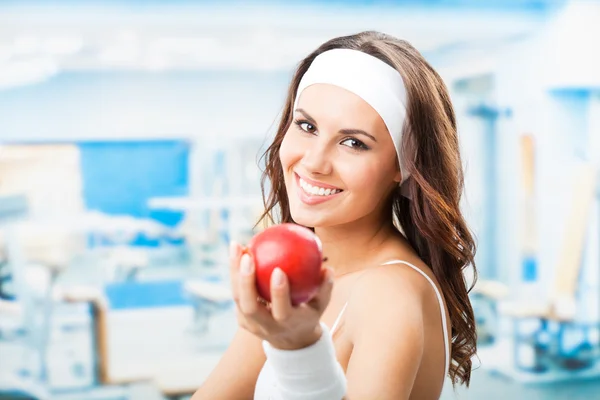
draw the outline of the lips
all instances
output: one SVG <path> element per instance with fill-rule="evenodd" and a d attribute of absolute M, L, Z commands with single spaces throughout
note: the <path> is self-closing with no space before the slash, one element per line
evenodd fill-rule
<path fill-rule="evenodd" d="M 298 187 L 298 193 L 300 200 L 306 204 L 311 205 L 319 204 L 337 197 L 343 192 L 343 190 L 334 186 L 317 182 L 301 176 L 294 172 L 296 182 Z"/>

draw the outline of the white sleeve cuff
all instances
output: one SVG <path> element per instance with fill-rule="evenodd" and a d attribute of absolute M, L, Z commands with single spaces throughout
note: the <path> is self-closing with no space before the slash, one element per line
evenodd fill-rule
<path fill-rule="evenodd" d="M 346 378 L 343 370 L 336 358 L 334 345 L 328 327 L 321 322 L 323 333 L 320 339 L 313 345 L 297 350 L 281 350 L 272 347 L 267 341 L 263 341 L 263 347 L 266 355 L 274 371 L 282 400 L 341 400 L 346 393 Z"/>

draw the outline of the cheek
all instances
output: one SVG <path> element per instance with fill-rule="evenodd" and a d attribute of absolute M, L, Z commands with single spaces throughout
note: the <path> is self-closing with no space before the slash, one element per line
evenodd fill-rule
<path fill-rule="evenodd" d="M 301 159 L 303 152 L 302 148 L 299 145 L 298 140 L 294 140 L 294 135 L 286 133 L 281 144 L 279 152 L 279 156 L 282 167 L 285 172 L 291 166 L 297 163 Z"/>
<path fill-rule="evenodd" d="M 346 175 L 349 177 L 347 183 L 350 189 L 356 191 L 360 191 L 369 193 L 372 192 L 373 188 L 377 186 L 378 180 L 374 175 L 377 171 L 372 168 L 356 168 L 351 171 L 347 171 Z"/>
<path fill-rule="evenodd" d="M 376 160 L 365 158 L 364 162 L 354 164 L 351 168 L 347 168 L 344 172 L 345 182 L 348 188 L 366 198 L 380 197 L 389 189 L 390 181 L 393 176 L 392 170 L 379 164 Z"/>

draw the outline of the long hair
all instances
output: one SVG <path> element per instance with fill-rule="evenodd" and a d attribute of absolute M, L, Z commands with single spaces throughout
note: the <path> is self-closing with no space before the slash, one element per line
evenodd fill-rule
<path fill-rule="evenodd" d="M 463 190 L 463 176 L 454 111 L 445 85 L 440 77 L 415 48 L 405 41 L 377 32 L 369 31 L 352 35 L 335 38 L 325 43 L 299 63 L 290 85 L 280 121 L 273 141 L 264 154 L 265 166 L 261 184 L 265 209 L 259 221 L 266 224 L 292 222 L 279 152 L 282 141 L 292 121 L 293 106 L 299 82 L 316 56 L 327 50 L 341 48 L 358 50 L 378 58 L 393 67 L 402 75 L 408 95 L 407 116 L 403 131 L 402 155 L 404 166 L 411 176 L 407 182 L 409 197 L 401 195 L 399 188 L 392 193 L 390 216 L 421 258 L 432 270 L 443 291 L 452 325 L 451 363 L 449 373 L 453 383 L 469 385 L 472 365 L 471 357 L 476 353 L 476 328 L 473 310 L 468 295 L 473 286 L 468 288 L 462 271 L 469 266 L 475 270 L 475 243 L 461 212 L 459 203 Z"/>

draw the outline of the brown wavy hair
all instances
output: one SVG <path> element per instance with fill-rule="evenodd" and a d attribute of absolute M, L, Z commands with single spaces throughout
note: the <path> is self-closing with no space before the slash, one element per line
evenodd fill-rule
<path fill-rule="evenodd" d="M 299 63 L 290 85 L 279 125 L 274 140 L 263 155 L 265 166 L 261 183 L 265 210 L 258 222 L 266 225 L 275 223 L 294 222 L 291 216 L 279 153 L 282 141 L 292 121 L 294 100 L 300 80 L 317 55 L 328 50 L 340 48 L 358 50 L 380 59 L 399 71 L 405 83 L 408 99 L 406 121 L 403 130 L 402 156 L 410 177 L 407 182 L 410 200 L 401 194 L 399 189 L 392 192 L 390 216 L 421 258 L 432 270 L 443 291 L 451 320 L 452 332 L 451 364 L 449 374 L 454 385 L 458 383 L 469 385 L 472 365 L 471 357 L 475 355 L 477 335 L 473 310 L 468 295 L 473 286 L 468 288 L 462 271 L 469 266 L 475 270 L 475 242 L 461 213 L 459 204 L 463 189 L 463 174 L 454 112 L 446 86 L 440 77 L 416 49 L 407 42 L 379 32 L 368 31 L 352 35 L 335 38 L 325 43 Z"/>

